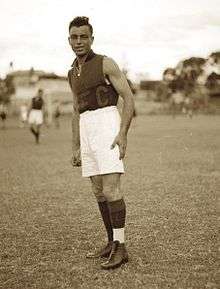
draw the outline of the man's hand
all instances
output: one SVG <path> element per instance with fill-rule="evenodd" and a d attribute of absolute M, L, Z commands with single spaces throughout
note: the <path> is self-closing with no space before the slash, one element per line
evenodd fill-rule
<path fill-rule="evenodd" d="M 124 158 L 126 152 L 127 142 L 127 136 L 125 134 L 121 134 L 119 133 L 116 137 L 114 141 L 111 146 L 111 150 L 112 149 L 117 145 L 119 146 L 119 154 L 120 152 L 119 158 L 120 160 Z"/>
<path fill-rule="evenodd" d="M 73 153 L 72 160 L 71 158 L 71 163 L 73 167 L 80 167 L 81 165 L 81 160 L 80 149 L 76 150 L 74 150 Z"/>

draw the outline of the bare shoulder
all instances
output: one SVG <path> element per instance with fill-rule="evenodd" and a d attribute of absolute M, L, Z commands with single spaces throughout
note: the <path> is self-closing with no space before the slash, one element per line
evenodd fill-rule
<path fill-rule="evenodd" d="M 109 57 L 104 57 L 103 60 L 103 70 L 104 74 L 109 75 L 116 75 L 121 72 L 120 71 L 118 64 L 111 58 Z"/>

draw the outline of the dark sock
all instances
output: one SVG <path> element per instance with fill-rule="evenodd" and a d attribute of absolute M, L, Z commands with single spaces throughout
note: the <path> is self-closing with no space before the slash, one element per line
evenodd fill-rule
<path fill-rule="evenodd" d="M 106 201 L 102 202 L 98 202 L 99 209 L 105 226 L 108 238 L 108 241 L 113 241 L 113 233 L 111 221 L 109 210 L 108 203 L 109 202 Z"/>
<path fill-rule="evenodd" d="M 39 143 L 39 137 L 40 133 L 38 132 L 37 131 L 35 135 L 36 137 L 36 143 Z"/>
<path fill-rule="evenodd" d="M 116 200 L 108 203 L 110 212 L 111 220 L 113 229 L 123 228 L 125 227 L 126 211 L 126 207 L 123 197 L 122 199 Z"/>
<path fill-rule="evenodd" d="M 36 136 L 36 131 L 31 127 L 30 129 L 32 133 Z"/>

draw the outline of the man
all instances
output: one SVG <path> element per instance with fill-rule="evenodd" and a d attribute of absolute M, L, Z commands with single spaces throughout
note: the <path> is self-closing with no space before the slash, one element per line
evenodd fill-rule
<path fill-rule="evenodd" d="M 28 107 L 25 101 L 20 107 L 20 120 L 21 122 L 20 127 L 23 128 L 24 128 L 27 121 L 28 113 Z"/>
<path fill-rule="evenodd" d="M 107 261 L 101 264 L 101 268 L 106 269 L 113 269 L 128 261 L 128 256 L 124 242 L 124 232 L 126 212 L 126 207 L 120 187 L 120 177 L 124 170 L 122 161 L 125 155 L 127 143 L 127 133 L 130 125 L 134 110 L 134 105 L 132 93 L 124 75 L 119 69 L 116 63 L 110 58 L 96 54 L 90 49 L 94 39 L 93 34 L 93 29 L 87 17 L 76 17 L 69 23 L 69 43 L 76 56 L 68 75 L 69 82 L 73 93 L 73 110 L 72 129 L 73 139 L 72 148 L 73 152 L 72 163 L 73 166 L 80 166 L 82 160 L 82 176 L 90 178 L 94 194 L 97 200 L 101 215 L 107 232 L 108 240 L 107 246 L 96 252 L 89 253 L 86 257 L 91 258 L 108 257 Z M 121 121 L 116 105 L 119 95 L 123 98 L 124 102 Z"/>
<path fill-rule="evenodd" d="M 56 102 L 54 112 L 54 118 L 55 126 L 58 130 L 60 127 L 60 119 L 59 121 L 61 114 L 60 103 L 58 102 Z"/>
<path fill-rule="evenodd" d="M 5 104 L 4 103 L 0 103 L 0 116 L 2 120 L 2 129 L 5 129 L 6 128 L 5 124 L 7 117 L 7 109 Z"/>
<path fill-rule="evenodd" d="M 43 114 L 42 110 L 44 105 L 43 95 L 43 91 L 42 89 L 38 89 L 38 92 L 36 96 L 32 98 L 30 111 L 28 121 L 30 125 L 30 129 L 33 134 L 35 137 L 36 144 L 39 144 L 40 132 L 41 125 L 43 124 Z"/>

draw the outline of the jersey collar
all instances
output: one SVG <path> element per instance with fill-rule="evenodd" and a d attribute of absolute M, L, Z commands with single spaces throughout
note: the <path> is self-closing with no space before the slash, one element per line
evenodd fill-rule
<path fill-rule="evenodd" d="M 94 53 L 92 49 L 91 49 L 89 53 L 88 54 L 87 58 L 86 58 L 85 62 L 87 62 L 93 58 L 96 54 Z M 77 60 L 77 58 L 75 58 L 71 66 L 72 68 L 74 66 Z"/>

